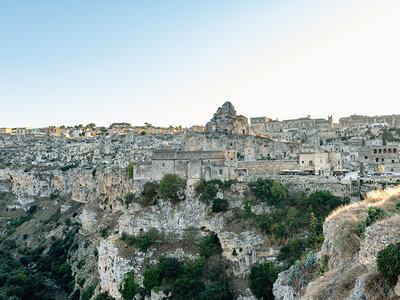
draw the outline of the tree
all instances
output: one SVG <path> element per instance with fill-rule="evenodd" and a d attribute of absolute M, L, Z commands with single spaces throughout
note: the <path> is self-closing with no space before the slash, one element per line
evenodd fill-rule
<path fill-rule="evenodd" d="M 133 300 L 139 289 L 139 284 L 135 279 L 133 271 L 131 271 L 124 276 L 124 278 L 119 287 L 119 292 L 121 293 L 122 299 L 127 300 Z"/>
<path fill-rule="evenodd" d="M 228 300 L 233 299 L 232 293 L 225 282 L 217 281 L 216 281 L 206 286 L 205 291 L 203 292 L 199 295 L 199 299 L 204 300 Z"/>
<path fill-rule="evenodd" d="M 157 196 L 157 190 L 159 186 L 157 182 L 155 181 L 151 182 L 149 181 L 144 184 L 143 189 L 141 196 L 141 200 L 140 203 L 141 204 L 144 206 L 148 206 L 153 204 Z"/>
<path fill-rule="evenodd" d="M 378 270 L 386 280 L 391 287 L 395 286 L 398 280 L 398 276 L 400 275 L 400 243 L 396 245 L 390 244 L 384 249 L 378 252 L 377 259 L 377 264 Z"/>
<path fill-rule="evenodd" d="M 281 204 L 281 202 L 285 200 L 287 198 L 287 194 L 286 190 L 283 186 L 280 181 L 274 181 L 270 189 L 271 195 L 274 200 L 275 205 Z"/>
<path fill-rule="evenodd" d="M 249 282 L 250 288 L 253 294 L 259 299 L 269 300 L 273 300 L 274 296 L 272 292 L 273 285 L 277 278 L 280 270 L 275 268 L 273 263 L 269 262 L 271 263 L 266 263 L 261 265 L 257 265 L 252 267 L 250 273 Z"/>
<path fill-rule="evenodd" d="M 158 287 L 161 283 L 161 276 L 160 272 L 158 268 L 147 268 L 143 274 L 143 281 L 144 289 L 145 287 L 147 293 L 151 293 L 150 292 L 154 287 Z"/>
<path fill-rule="evenodd" d="M 170 257 L 164 258 L 166 257 L 161 257 L 160 260 L 159 265 L 161 276 L 165 278 L 176 278 L 181 271 L 183 270 L 183 266 L 181 262 L 176 258 Z"/>
<path fill-rule="evenodd" d="M 160 184 L 158 190 L 158 195 L 163 199 L 170 200 L 174 202 L 178 202 L 180 199 L 178 195 L 179 190 L 180 191 L 185 189 L 186 181 L 182 179 L 177 175 L 173 174 L 167 174 L 161 179 Z"/>
<path fill-rule="evenodd" d="M 92 123 L 90 123 L 85 126 L 92 129 L 96 127 L 96 124 Z"/>
<path fill-rule="evenodd" d="M 214 254 L 217 254 L 222 253 L 222 249 L 217 235 L 215 234 L 211 234 L 203 237 L 200 242 L 200 246 L 199 253 L 201 257 L 207 258 Z"/>

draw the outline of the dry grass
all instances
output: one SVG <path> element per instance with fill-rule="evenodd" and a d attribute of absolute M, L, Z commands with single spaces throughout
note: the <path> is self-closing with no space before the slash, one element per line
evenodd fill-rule
<path fill-rule="evenodd" d="M 357 253 L 361 239 L 356 233 L 354 229 L 358 222 L 365 219 L 368 207 L 372 206 L 377 206 L 388 212 L 388 217 L 394 215 L 390 219 L 394 226 L 398 226 L 400 222 L 400 216 L 397 214 L 392 215 L 396 210 L 395 203 L 400 197 L 400 186 L 380 191 L 374 191 L 367 193 L 365 200 L 340 207 L 333 212 L 327 217 L 326 222 L 330 221 L 334 223 L 335 232 L 332 236 L 334 239 L 333 244 L 333 248 L 330 249 L 330 255 L 335 258 L 333 260 L 343 261 L 351 257 Z M 384 222 L 388 222 L 389 218 L 385 218 Z"/>
<path fill-rule="evenodd" d="M 356 233 L 354 229 L 357 223 L 366 218 L 368 206 L 376 206 L 382 208 L 388 213 L 388 218 L 377 222 L 385 222 L 385 228 L 393 228 L 400 228 L 400 215 L 396 209 L 395 204 L 400 198 L 400 185 L 395 187 L 379 191 L 374 191 L 367 193 L 365 200 L 347 205 L 338 208 L 327 217 L 326 222 L 332 221 L 330 225 L 335 231 L 329 233 L 330 238 L 334 239 L 332 244 L 328 247 L 328 252 L 331 257 L 330 261 L 338 263 L 347 260 L 347 263 L 354 264 L 346 270 L 333 269 L 328 272 L 314 281 L 312 287 L 303 298 L 316 300 L 329 299 L 346 299 L 354 288 L 358 277 L 366 272 L 365 267 L 355 262 L 352 257 L 357 254 L 361 239 Z M 377 273 L 370 273 L 365 281 L 366 287 L 366 293 L 371 300 L 386 299 L 392 300 L 399 298 L 394 296 L 393 292 L 386 284 L 385 280 Z"/>
<path fill-rule="evenodd" d="M 364 273 L 366 269 L 364 266 L 360 265 L 353 265 L 340 276 L 336 286 L 337 287 L 333 289 L 333 299 L 343 299 L 349 295 L 350 293 L 354 288 L 357 279 L 360 275 L 360 274 Z"/>
<path fill-rule="evenodd" d="M 327 272 L 324 276 L 321 276 L 313 282 L 312 288 L 306 292 L 306 293 L 302 299 L 324 300 L 325 299 L 336 299 L 331 297 L 331 292 L 333 287 L 332 284 L 333 284 L 332 279 L 336 277 L 337 277 L 338 270 L 332 270 Z"/>
<path fill-rule="evenodd" d="M 366 292 L 369 296 L 369 298 L 367 299 L 374 300 L 380 300 L 384 299 L 389 300 L 399 299 L 399 297 L 395 295 L 392 289 L 386 284 L 385 280 L 380 274 L 376 273 L 371 273 L 371 275 L 367 278 L 366 283 Z"/>
<path fill-rule="evenodd" d="M 264 243 L 261 249 L 264 250 L 266 250 L 270 248 L 271 247 L 281 247 L 293 241 L 298 238 L 298 235 L 292 235 L 288 237 L 277 238 L 273 236 L 267 236 L 264 241 Z"/>
<path fill-rule="evenodd" d="M 334 246 L 331 253 L 333 256 L 338 257 L 342 260 L 352 257 L 357 253 L 360 244 L 361 238 L 356 233 L 354 228 L 359 220 L 353 219 L 348 219 L 344 220 L 342 224 L 336 228 L 334 236 L 335 238 L 333 245 Z"/>
<path fill-rule="evenodd" d="M 374 205 L 379 207 L 387 211 L 391 211 L 395 210 L 395 200 L 400 199 L 400 185 L 395 187 L 382 190 L 377 190 L 369 192 L 366 195 L 365 200 L 358 202 L 352 203 L 338 208 L 331 213 L 326 219 L 326 221 L 335 218 L 339 215 L 342 217 L 347 216 L 350 212 L 350 214 L 357 213 L 361 210 L 366 210 L 370 206 Z"/>

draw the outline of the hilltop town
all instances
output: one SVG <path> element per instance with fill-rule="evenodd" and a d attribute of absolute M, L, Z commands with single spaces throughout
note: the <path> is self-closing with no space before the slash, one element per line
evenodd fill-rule
<path fill-rule="evenodd" d="M 261 175 L 300 175 L 337 176 L 356 172 L 359 176 L 392 175 L 400 174 L 399 148 L 400 138 L 400 115 L 377 116 L 373 117 L 356 115 L 339 119 L 339 123 L 334 123 L 331 115 L 326 119 L 314 119 L 310 117 L 279 121 L 264 117 L 247 118 L 237 114 L 231 102 L 225 102 L 205 126 L 193 126 L 189 128 L 175 127 L 161 128 L 146 124 L 146 126 L 132 126 L 128 123 L 114 123 L 108 128 L 99 128 L 92 124 L 87 126 L 63 127 L 52 126 L 40 129 L 26 128 L 0 128 L 0 159 L 3 164 L 17 164 L 59 166 L 70 164 L 77 164 L 88 167 L 104 164 L 126 167 L 133 162 L 137 163 L 134 174 L 135 178 L 159 179 L 164 174 L 172 172 L 192 180 L 205 179 L 215 179 L 228 180 L 250 178 Z M 196 168 L 202 171 L 192 172 Z"/>
<path fill-rule="evenodd" d="M 386 278 L 377 267 L 379 253 L 399 242 L 400 180 L 399 146 L 400 140 L 400 115 L 370 117 L 354 115 L 334 123 L 332 116 L 327 119 L 303 118 L 279 121 L 264 117 L 249 118 L 238 114 L 231 102 L 225 102 L 203 126 L 158 128 L 148 124 L 142 127 L 133 127 L 127 123 L 114 123 L 108 128 L 98 128 L 94 125 L 59 128 L 54 126 L 43 129 L 0 128 L 0 278 L 0 299 L 131 300 L 204 299 L 245 300 L 268 299 L 298 300 L 341 299 L 399 299 L 400 287 L 397 277 Z"/>

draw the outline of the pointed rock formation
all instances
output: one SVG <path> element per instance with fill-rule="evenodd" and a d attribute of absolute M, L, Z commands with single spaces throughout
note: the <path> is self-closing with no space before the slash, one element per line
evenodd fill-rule
<path fill-rule="evenodd" d="M 216 132 L 230 134 L 249 134 L 249 129 L 248 120 L 245 116 L 237 115 L 234 107 L 231 102 L 227 101 L 222 106 L 218 108 L 217 112 L 213 115 L 212 119 L 206 124 L 206 132 Z"/>

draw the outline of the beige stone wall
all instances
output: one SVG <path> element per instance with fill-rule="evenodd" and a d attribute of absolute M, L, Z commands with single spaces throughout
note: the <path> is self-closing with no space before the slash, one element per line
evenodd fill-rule
<path fill-rule="evenodd" d="M 277 175 L 282 173 L 282 170 L 289 170 L 287 169 L 293 170 L 298 168 L 298 164 L 297 161 L 270 160 L 261 160 L 263 161 L 245 162 L 238 162 L 237 167 L 241 169 L 247 169 L 248 177 L 250 178 L 255 175 L 264 175 L 268 174 L 273 175 Z"/>

